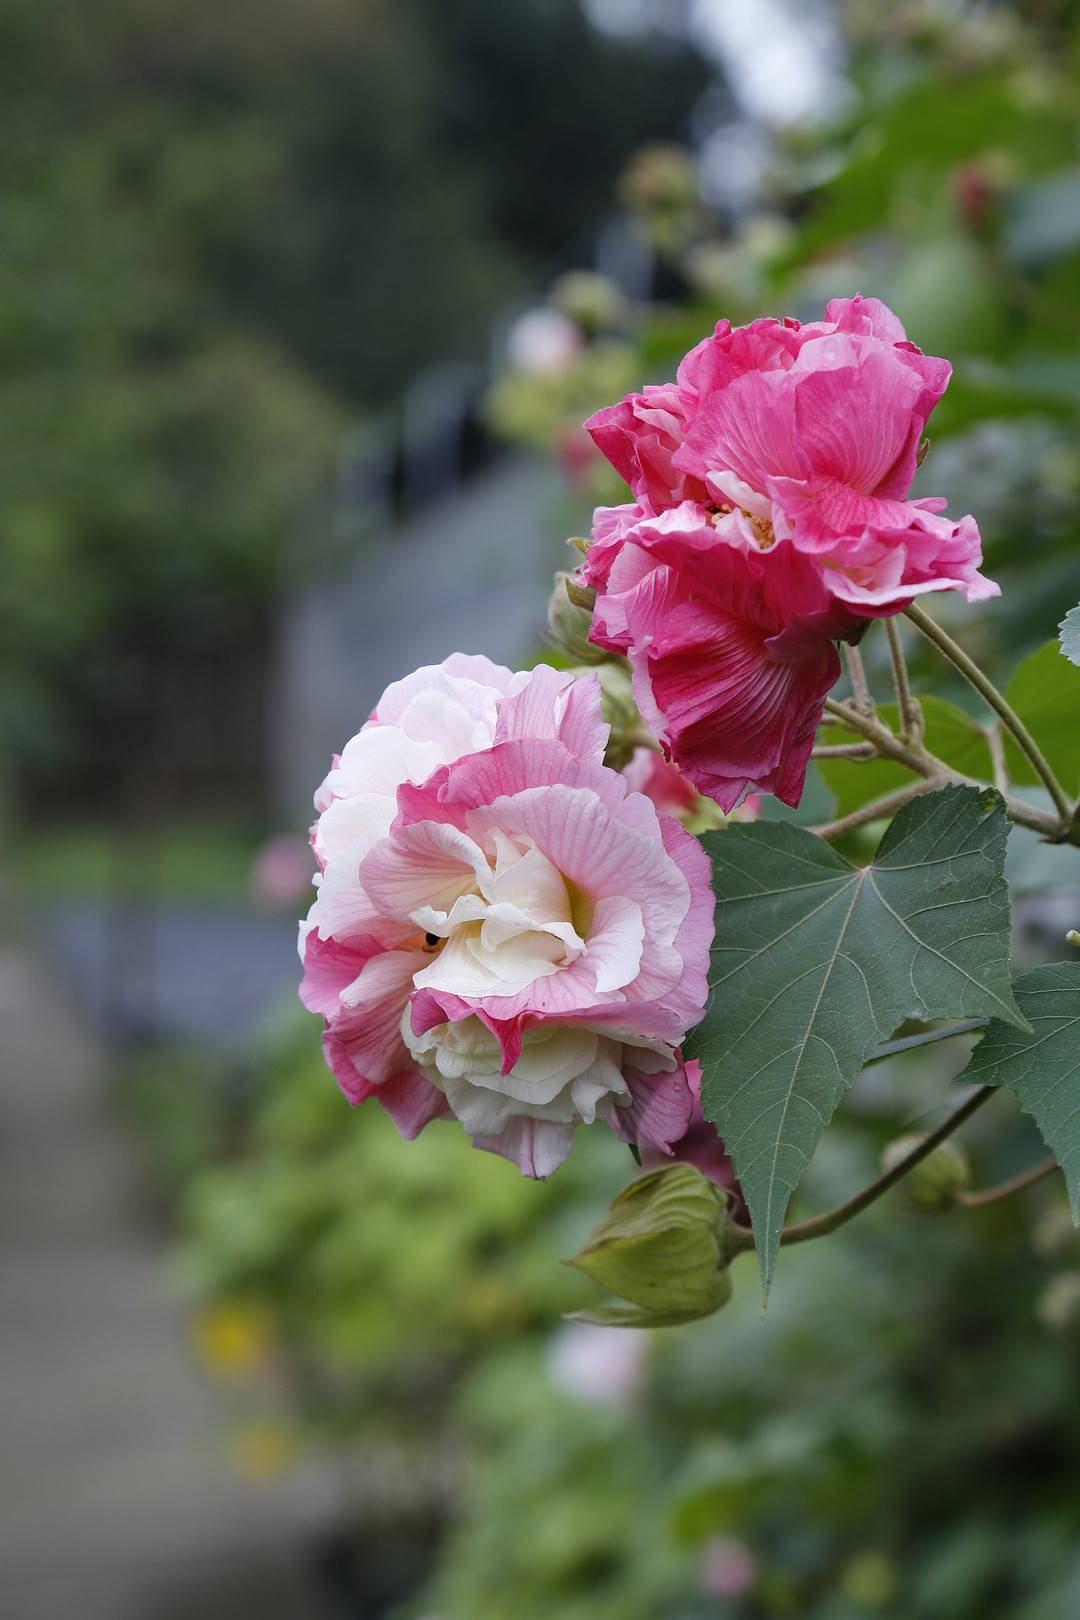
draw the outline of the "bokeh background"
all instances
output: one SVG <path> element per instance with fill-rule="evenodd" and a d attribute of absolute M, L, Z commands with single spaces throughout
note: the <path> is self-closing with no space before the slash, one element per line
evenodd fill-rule
<path fill-rule="evenodd" d="M 955 361 L 954 383 L 934 418 L 922 487 L 977 515 L 1003 599 L 977 615 L 943 600 L 939 609 L 1003 679 L 1080 598 L 1080 15 L 1071 0 L 229 0 L 4 0 L 0 7 L 0 490 L 0 994 L 1 1559 L 5 1609 L 23 1620 L 234 1620 L 758 1620 L 1070 1620 L 1080 1613 L 1080 1250 L 1055 1181 L 1002 1208 L 932 1222 L 890 1204 L 782 1262 L 766 1321 L 746 1264 L 732 1306 L 706 1324 L 650 1336 L 566 1324 L 588 1287 L 562 1267 L 632 1167 L 618 1142 L 588 1133 L 550 1186 L 531 1185 L 442 1125 L 406 1146 L 376 1108 L 351 1113 L 320 1064 L 317 1025 L 295 1005 L 295 917 L 308 904 L 310 791 L 388 680 L 460 647 L 517 663 L 541 656 L 549 576 L 596 501 L 620 495 L 579 428 L 589 410 L 670 369 L 720 315 L 819 314 L 827 297 L 861 291 L 890 301 L 919 345 Z M 938 1118 L 957 1053 L 939 1064 L 882 1065 L 860 1080 L 807 1178 L 806 1207 L 841 1196 L 872 1174 L 885 1140 Z M 1080 856 L 1012 834 L 1020 961 L 1054 958 L 1080 915 Z M 1012 1172 L 1038 1152 L 1002 1099 L 969 1136 L 982 1180 Z M 828 814 L 830 784 L 814 780 L 810 816 Z"/>

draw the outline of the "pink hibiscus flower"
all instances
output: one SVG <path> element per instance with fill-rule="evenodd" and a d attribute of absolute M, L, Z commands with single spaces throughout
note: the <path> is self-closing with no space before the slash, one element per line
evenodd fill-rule
<path fill-rule="evenodd" d="M 654 515 L 689 498 L 714 513 L 739 515 L 763 547 L 786 539 L 812 559 L 830 593 L 865 617 L 895 613 L 924 592 L 957 589 L 971 602 L 998 594 L 998 587 L 979 573 L 982 542 L 970 515 L 956 523 L 942 516 L 944 500 L 907 500 L 927 419 L 948 383 L 952 367 L 910 344 L 900 321 L 877 299 L 831 300 L 823 322 L 764 319 L 734 330 L 726 320 L 682 360 L 675 383 L 648 388 L 593 416 L 586 425 L 598 446 L 630 485 L 636 501 L 633 516 Z M 609 534 L 612 519 L 600 515 L 601 528 Z"/>
<path fill-rule="evenodd" d="M 601 542 L 590 548 L 582 573 L 598 592 L 590 640 L 630 658 L 637 705 L 680 769 L 699 790 L 730 812 L 751 787 L 770 792 L 790 804 L 798 803 L 826 696 L 841 672 L 834 640 L 858 629 L 856 616 L 829 594 L 811 560 L 789 545 L 761 550 L 746 519 L 731 513 L 719 519 L 695 502 L 687 501 L 654 517 L 642 517 L 620 534 L 616 545 Z"/>
<path fill-rule="evenodd" d="M 546 1176 L 568 1155 L 576 1125 L 601 1117 L 625 1139 L 664 1150 L 687 1131 L 694 1100 L 677 1047 L 703 1009 L 713 910 L 707 858 L 695 839 L 601 763 L 608 729 L 601 723 L 598 682 L 545 668 L 516 676 L 484 659 L 457 655 L 390 687 L 361 731 L 346 747 L 317 794 L 312 842 L 320 867 L 317 898 L 301 928 L 302 1000 L 325 1018 L 324 1053 L 344 1092 L 355 1103 L 375 1096 L 409 1137 L 437 1116 L 457 1118 L 477 1145 L 513 1159 L 527 1175 Z"/>
<path fill-rule="evenodd" d="M 940 499 L 908 500 L 924 426 L 951 373 L 946 361 L 921 354 L 892 313 L 876 299 L 832 300 L 824 322 L 764 319 L 734 331 L 726 321 L 683 359 L 674 383 L 646 389 L 595 415 L 586 426 L 637 497 L 631 505 L 598 509 L 582 578 L 598 592 L 591 640 L 630 657 L 639 707 L 677 766 L 698 789 L 729 811 L 752 786 L 797 805 L 826 695 L 841 671 L 833 642 L 858 637 L 868 618 L 901 612 L 921 593 L 957 588 L 970 601 L 992 596 L 999 588 L 980 574 L 981 543 L 974 519 L 947 520 Z"/>

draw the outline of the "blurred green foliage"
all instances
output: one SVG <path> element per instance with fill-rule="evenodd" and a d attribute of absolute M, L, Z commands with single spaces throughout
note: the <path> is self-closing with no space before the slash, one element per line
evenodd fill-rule
<path fill-rule="evenodd" d="M 19 785 L 71 792 L 146 791 L 147 771 L 134 768 L 184 706 L 185 675 L 200 666 L 215 673 L 186 706 L 223 700 L 252 667 L 259 687 L 274 605 L 328 546 L 325 504 L 346 425 L 394 406 L 419 366 L 486 353 L 490 315 L 607 203 L 621 161 L 654 124 L 675 128 L 706 78 L 699 58 L 675 45 L 662 58 L 589 30 L 576 0 L 526 0 L 510 13 L 486 0 L 446 7 L 440 0 L 247 0 L 219 7 L 202 0 L 106 0 L 90 9 L 62 0 L 12 0 L 0 14 L 0 88 L 6 116 L 0 187 L 6 246 L 0 264 L 0 483 L 5 491 L 0 547 L 0 758 Z"/>
<path fill-rule="evenodd" d="M 902 1613 L 914 1620 L 1068 1620 L 1064 1595 L 1078 1579 L 1080 1422 L 1072 1396 L 1080 1317 L 1068 1280 L 1080 1277 L 1080 1246 L 1056 1181 L 1009 1205 L 940 1217 L 915 1216 L 891 1199 L 833 1238 L 782 1257 L 783 1279 L 762 1319 L 753 1260 L 734 1266 L 735 1300 L 708 1322 L 651 1335 L 560 1322 L 588 1288 L 554 1260 L 575 1250 L 628 1170 L 627 1150 L 605 1131 L 582 1131 L 571 1161 L 550 1184 L 527 1184 L 509 1164 L 472 1150 L 458 1130 L 438 1125 L 406 1145 L 375 1105 L 350 1113 L 312 1048 L 309 1025 L 297 1014 L 267 1033 L 246 1073 L 211 1087 L 190 1063 L 144 1066 L 137 1089 L 179 1199 L 179 1279 L 199 1306 L 194 1340 L 206 1369 L 225 1379 L 246 1422 L 287 1437 L 283 1452 L 328 1445 L 354 1459 L 360 1503 L 382 1498 L 382 1536 L 413 1534 L 415 1507 L 387 1506 L 382 1471 L 405 1468 L 440 1544 L 432 1579 L 395 1613 L 405 1620 L 436 1612 L 452 1619 L 680 1620 L 716 1614 L 838 1620 Z M 876 1070 L 815 1161 L 811 1199 L 828 1203 L 871 1177 L 888 1135 L 939 1102 L 950 1060 L 938 1051 L 932 1062 L 910 1058 Z M 1038 1154 L 1036 1137 L 1023 1125 L 1005 1144 L 993 1126 L 971 1145 L 980 1182 L 1017 1168 L 1003 1153 Z M 723 1605 L 709 1581 L 742 1572 Z"/>

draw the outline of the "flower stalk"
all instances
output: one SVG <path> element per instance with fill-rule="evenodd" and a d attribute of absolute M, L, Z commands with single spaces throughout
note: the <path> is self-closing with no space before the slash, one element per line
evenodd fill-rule
<path fill-rule="evenodd" d="M 898 736 L 876 716 L 872 717 L 861 714 L 848 704 L 829 699 L 825 705 L 825 712 L 839 724 L 873 742 L 879 756 L 896 761 L 924 779 L 923 791 L 952 784 L 983 787 L 989 785 L 957 771 L 927 751 L 921 742 L 909 742 Z M 1080 830 L 1066 802 L 1067 815 L 1063 817 L 1011 795 L 1003 795 L 1007 814 L 1012 823 L 1033 829 L 1051 842 L 1080 841 Z M 862 817 L 865 822 L 893 813 L 886 799 L 873 806 L 862 807 L 871 813 Z M 846 825 L 838 829 L 831 824 L 817 830 L 822 837 L 838 836 L 840 831 L 851 830 Z"/>
<path fill-rule="evenodd" d="M 968 1209 L 978 1209 L 1005 1200 L 1025 1190 L 1041 1181 L 1058 1169 L 1058 1161 L 1052 1155 L 1021 1173 L 990 1188 L 957 1194 L 956 1203 Z"/>
<path fill-rule="evenodd" d="M 844 648 L 852 689 L 852 703 L 857 711 L 868 716 L 873 716 L 875 712 L 875 704 L 869 686 L 860 650 L 855 646 L 848 644 Z"/>
<path fill-rule="evenodd" d="M 921 744 L 924 728 L 923 716 L 920 706 L 912 693 L 901 639 L 895 617 L 889 617 L 884 621 L 892 668 L 894 686 L 900 711 L 901 725 L 901 734 L 905 740 Z"/>
<path fill-rule="evenodd" d="M 1064 838 L 1068 836 L 1074 820 L 1073 807 L 1039 746 L 1024 723 L 989 679 L 962 648 L 914 602 L 905 612 L 920 631 L 958 670 L 994 711 L 1029 760 L 1034 770 L 1046 787 L 1059 814 Z"/>
<path fill-rule="evenodd" d="M 979 1088 L 934 1131 L 926 1136 L 902 1159 L 847 1201 L 817 1215 L 783 1227 L 780 1236 L 781 1247 L 815 1240 L 837 1230 L 878 1200 L 939 1146 L 994 1095 L 998 1087 L 987 1085 Z M 755 1247 L 751 1233 L 740 1234 L 736 1241 L 742 1250 Z"/>

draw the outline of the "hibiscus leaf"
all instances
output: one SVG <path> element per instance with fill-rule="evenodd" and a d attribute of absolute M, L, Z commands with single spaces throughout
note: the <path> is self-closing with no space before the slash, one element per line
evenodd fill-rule
<path fill-rule="evenodd" d="M 1078 721 L 1080 717 L 1080 668 L 1062 658 L 1058 642 L 1046 643 L 1019 665 L 1006 689 L 1006 698 L 1028 727 L 1066 791 L 1073 795 L 1080 791 L 1080 743 L 1078 739 Z M 1006 733 L 1005 742 L 1006 762 L 1013 781 L 1021 785 L 1039 785 L 1040 780 L 1026 757 Z"/>
<path fill-rule="evenodd" d="M 964 710 L 939 698 L 928 696 L 921 699 L 925 725 L 925 743 L 930 752 L 961 773 L 984 780 L 992 778 L 992 763 L 986 734 L 976 720 Z M 914 781 L 915 774 L 902 765 L 886 760 L 854 761 L 834 758 L 817 761 L 818 770 L 836 798 L 836 815 L 843 816 Z M 827 727 L 818 736 L 822 744 L 853 743 L 859 739 L 851 733 L 838 727 Z M 879 706 L 878 716 L 895 731 L 899 731 L 899 711 L 895 704 Z"/>
<path fill-rule="evenodd" d="M 1065 1173 L 1074 1223 L 1080 1226 L 1080 961 L 1039 966 L 1018 979 L 1014 986 L 1016 1001 L 1032 1027 L 1030 1034 L 995 1019 L 958 1081 L 1005 1086 L 1014 1092 L 1024 1112 L 1030 1115 Z"/>
<path fill-rule="evenodd" d="M 1008 976 L 1009 906 L 1002 873 L 1008 824 L 995 791 L 956 786 L 914 800 L 895 817 L 871 866 L 856 869 L 814 834 L 779 822 L 733 825 L 704 839 L 713 861 L 717 928 L 706 1017 L 684 1046 L 703 1066 L 702 1102 L 730 1151 L 753 1222 L 765 1292 L 770 1284 L 785 1210 L 826 1124 L 874 1046 L 909 1017 L 925 1020 L 989 1016 L 1027 1027 L 1013 999 Z"/>
<path fill-rule="evenodd" d="M 1080 667 L 1080 605 L 1067 613 L 1059 628 L 1061 653 L 1073 664 Z"/>

